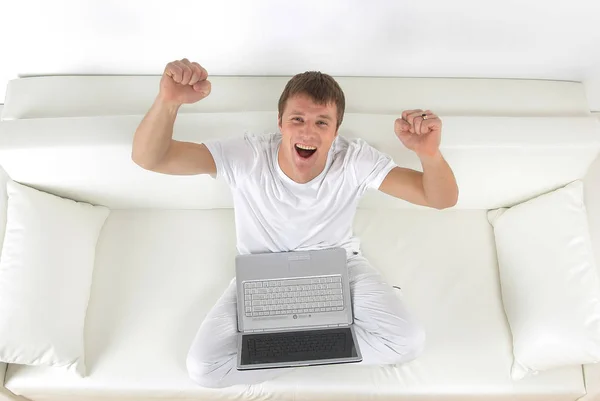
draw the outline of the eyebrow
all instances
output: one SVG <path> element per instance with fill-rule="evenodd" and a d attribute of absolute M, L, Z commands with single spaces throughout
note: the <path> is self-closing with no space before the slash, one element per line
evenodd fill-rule
<path fill-rule="evenodd" d="M 320 115 L 317 117 L 319 118 L 330 120 L 333 120 L 333 118 L 328 115 L 322 115 L 324 114 Z M 304 113 L 299 111 L 293 110 L 292 110 L 290 114 L 295 115 L 304 115 Z"/>

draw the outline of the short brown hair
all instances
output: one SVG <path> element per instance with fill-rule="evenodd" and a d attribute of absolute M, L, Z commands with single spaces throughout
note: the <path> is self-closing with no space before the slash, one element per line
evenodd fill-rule
<path fill-rule="evenodd" d="M 283 116 L 283 112 L 288 98 L 300 94 L 308 95 L 317 104 L 322 105 L 330 103 L 335 103 L 337 110 L 337 129 L 341 124 L 343 119 L 345 107 L 345 97 L 341 88 L 334 78 L 327 74 L 316 71 L 308 71 L 296 75 L 289 81 L 283 91 L 279 100 L 278 109 L 280 118 Z"/>

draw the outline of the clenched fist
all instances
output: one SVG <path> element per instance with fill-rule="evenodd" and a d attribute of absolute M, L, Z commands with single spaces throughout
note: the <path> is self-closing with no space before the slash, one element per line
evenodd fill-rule
<path fill-rule="evenodd" d="M 396 119 L 394 127 L 395 133 L 402 143 L 409 149 L 413 151 L 420 157 L 424 157 L 432 156 L 439 152 L 439 148 L 441 140 L 442 120 L 430 110 L 414 109 L 416 110 L 406 110 L 402 112 L 402 118 Z"/>
<path fill-rule="evenodd" d="M 168 63 L 161 78 L 159 96 L 163 102 L 179 105 L 184 104 L 194 103 L 208 96 L 211 90 L 211 83 L 207 80 L 208 74 L 206 70 L 196 62 L 191 62 L 185 58 L 184 59 Z"/>

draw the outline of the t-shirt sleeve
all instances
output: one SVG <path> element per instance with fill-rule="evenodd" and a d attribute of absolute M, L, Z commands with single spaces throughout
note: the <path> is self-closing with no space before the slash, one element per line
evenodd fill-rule
<path fill-rule="evenodd" d="M 353 144 L 352 168 L 358 185 L 362 193 L 368 189 L 378 189 L 389 172 L 398 165 L 394 161 L 391 156 L 376 149 L 362 139 L 357 139 Z"/>
<path fill-rule="evenodd" d="M 229 186 L 234 187 L 244 179 L 255 164 L 258 158 L 259 151 L 258 140 L 252 135 L 246 134 L 242 137 L 234 137 L 205 141 L 204 143 L 213 157 L 216 167 L 216 175 L 212 178 L 219 179 L 223 179 Z"/>

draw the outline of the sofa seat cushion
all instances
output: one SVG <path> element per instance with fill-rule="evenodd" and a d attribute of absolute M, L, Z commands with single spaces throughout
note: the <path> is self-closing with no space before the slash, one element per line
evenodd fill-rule
<path fill-rule="evenodd" d="M 585 393 L 581 366 L 553 370 L 516 382 L 510 379 L 512 356 L 510 331 L 502 308 L 493 235 L 484 210 L 393 210 L 359 210 L 354 224 L 355 234 L 361 237 L 363 253 L 391 284 L 402 287 L 401 295 L 427 331 L 426 352 L 416 360 L 401 366 L 368 367 L 357 365 L 326 366 L 295 369 L 274 380 L 253 386 L 238 386 L 217 390 L 200 388 L 188 378 L 185 365 L 187 351 L 202 320 L 234 275 L 235 235 L 233 212 L 229 209 L 209 210 L 114 210 L 107 220 L 98 245 L 91 297 L 87 315 L 85 339 L 88 377 L 81 379 L 50 368 L 9 365 L 5 385 L 9 390 L 33 400 L 53 400 L 150 399 L 160 397 L 175 399 L 243 399 L 311 400 L 389 399 L 451 399 L 462 400 L 466 397 L 492 396 L 496 399 L 574 400 Z"/>

